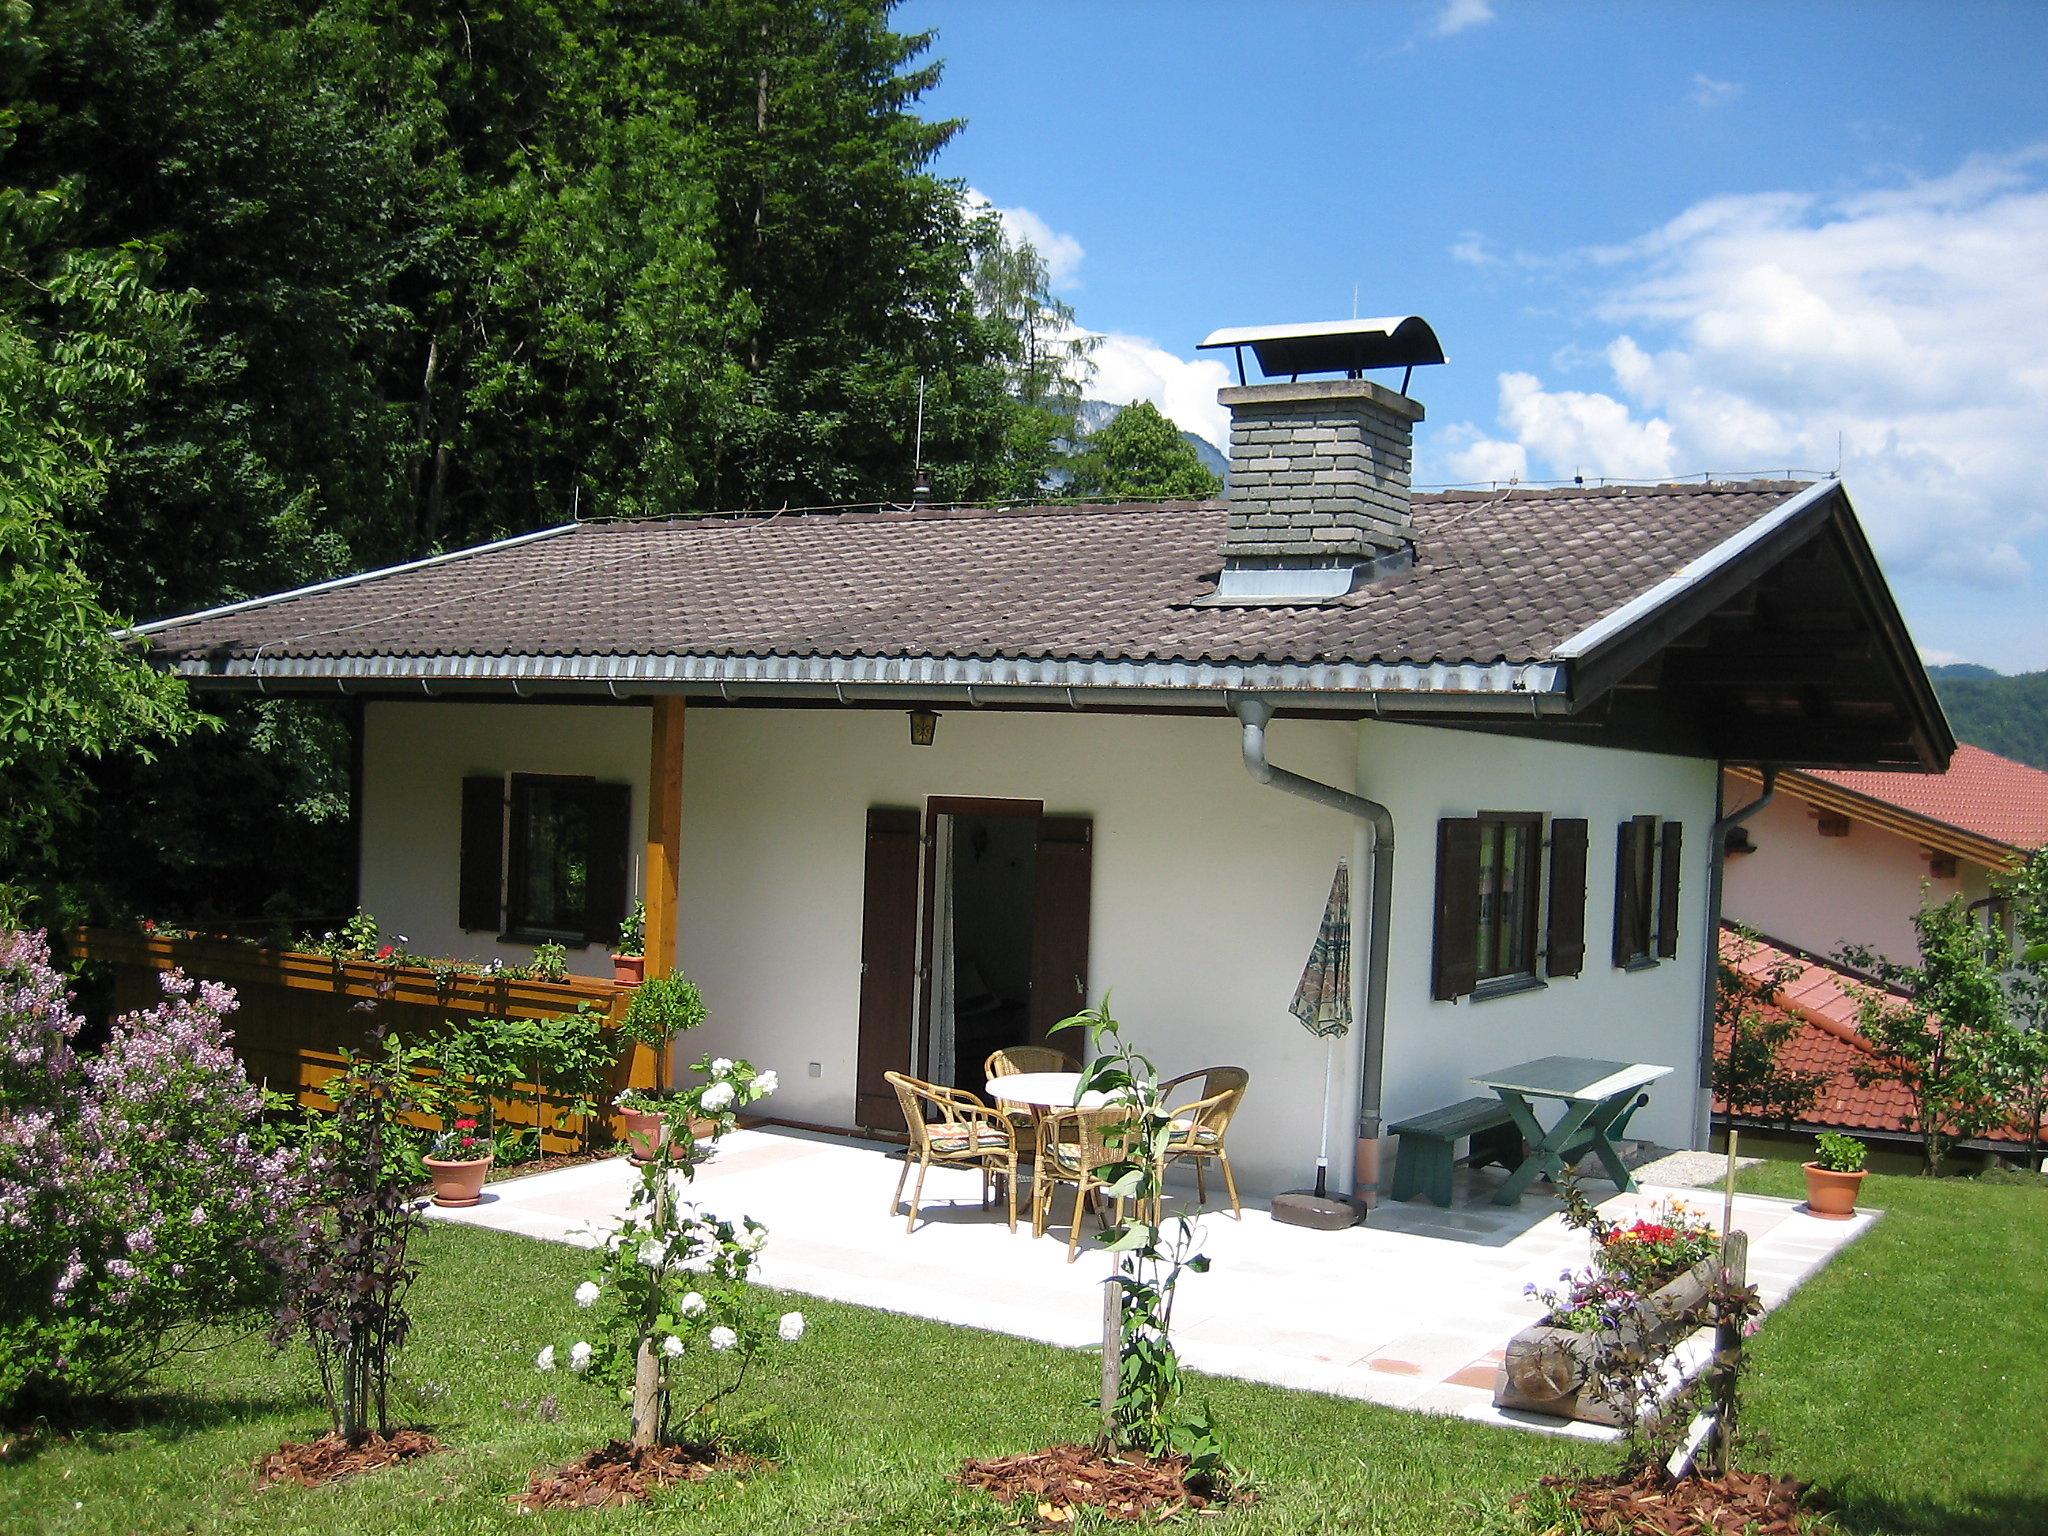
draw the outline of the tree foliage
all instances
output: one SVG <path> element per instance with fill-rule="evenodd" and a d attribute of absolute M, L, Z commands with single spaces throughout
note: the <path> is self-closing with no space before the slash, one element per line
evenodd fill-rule
<path fill-rule="evenodd" d="M 926 36 L 894 31 L 887 0 L 792 6 L 773 0 L 515 0 L 480 11 L 402 0 L 229 0 L 199 8 L 135 0 L 52 0 L 0 9 L 0 108 L 12 138 L 0 179 L 0 446 L 10 639 L 0 685 L 0 735 L 43 754 L 33 765 L 7 761 L 3 840 L 46 843 L 49 775 L 191 730 L 178 693 L 105 642 L 110 612 L 148 618 L 228 601 L 574 517 L 904 499 L 912 486 L 921 395 L 923 459 L 942 497 L 1028 496 L 1051 473 L 1085 349 L 1032 252 L 1013 245 L 931 163 L 960 126 L 916 111 L 939 74 Z M 99 805 L 164 804 L 185 818 L 175 851 L 100 832 L 70 848 L 68 907 L 206 898 L 248 917 L 264 851 L 304 845 L 287 904 L 331 916 L 345 893 L 335 826 L 345 799 L 345 721 L 273 700 L 226 714 L 217 742 L 99 769 Z"/>
<path fill-rule="evenodd" d="M 1070 462 L 1070 495 L 1115 499 L 1202 499 L 1215 496 L 1222 488 L 1219 479 L 1202 464 L 1194 448 L 1153 404 L 1142 401 L 1125 406 L 1106 424 L 1086 437 Z"/>
<path fill-rule="evenodd" d="M 2039 768 L 2048 768 L 2048 670 L 2004 676 L 1987 669 L 1959 665 L 1930 668 L 1938 696 L 1959 739 Z"/>
<path fill-rule="evenodd" d="M 1798 961 L 1785 956 L 1755 976 L 1741 968 L 1755 953 L 1759 942 L 1750 930 L 1738 930 L 1736 956 L 1719 955 L 1715 1003 L 1717 1033 L 1728 1040 L 1714 1063 L 1713 1088 L 1732 1116 L 1758 1119 L 1786 1126 L 1813 1107 L 1829 1083 L 1829 1073 L 1788 1069 L 1779 1063 L 1782 1049 L 1800 1026 L 1796 1017 L 1772 1005 L 1778 993 L 1805 970 Z"/>

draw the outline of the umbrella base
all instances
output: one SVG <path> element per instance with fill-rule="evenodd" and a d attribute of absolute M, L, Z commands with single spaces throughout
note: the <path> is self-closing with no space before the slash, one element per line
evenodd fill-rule
<path fill-rule="evenodd" d="M 1284 1193 L 1272 1198 L 1270 1210 L 1272 1219 L 1280 1223 L 1328 1231 L 1343 1230 L 1365 1219 L 1368 1210 L 1362 1201 L 1331 1194 L 1302 1190 Z"/>

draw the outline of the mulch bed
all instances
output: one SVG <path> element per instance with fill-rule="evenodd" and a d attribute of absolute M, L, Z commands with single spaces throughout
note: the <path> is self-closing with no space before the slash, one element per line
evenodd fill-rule
<path fill-rule="evenodd" d="M 607 1159 L 613 1155 L 616 1149 L 608 1147 L 603 1149 L 549 1154 L 515 1164 L 495 1165 L 485 1179 L 487 1184 L 525 1177 Z"/>
<path fill-rule="evenodd" d="M 1042 1451 L 989 1459 L 972 1459 L 962 1464 L 954 1480 L 959 1486 L 983 1490 L 1005 1504 L 1023 1504 L 1048 1524 L 1065 1524 L 1078 1506 L 1099 1510 L 1116 1519 L 1159 1519 L 1183 1510 L 1199 1510 L 1226 1500 L 1203 1478 L 1187 1479 L 1185 1458 L 1171 1457 L 1155 1461 L 1120 1457 L 1088 1446 L 1064 1444 Z"/>
<path fill-rule="evenodd" d="M 536 1474 L 524 1492 L 512 1500 L 522 1512 L 551 1508 L 621 1507 L 635 1503 L 674 1483 L 700 1481 L 719 1471 L 744 1471 L 766 1465 L 755 1458 L 702 1445 L 664 1445 L 637 1451 L 625 1441 L 615 1440 L 565 1466 Z"/>
<path fill-rule="evenodd" d="M 288 1442 L 258 1461 L 256 1470 L 260 1487 L 286 1481 L 308 1488 L 353 1475 L 383 1468 L 444 1450 L 442 1444 L 433 1436 L 422 1431 L 401 1429 L 388 1437 L 374 1435 L 353 1447 L 341 1436 L 332 1432 L 305 1443 Z"/>
<path fill-rule="evenodd" d="M 1576 1479 L 1546 1476 L 1545 1485 L 1565 1489 L 1567 1502 L 1589 1530 L 1607 1536 L 1796 1536 L 1821 1529 L 1814 1521 L 1822 1511 L 1821 1501 L 1808 1485 L 1763 1473 L 1731 1471 L 1724 1476 L 1694 1476 L 1674 1481 L 1657 1467 L 1635 1475 Z"/>

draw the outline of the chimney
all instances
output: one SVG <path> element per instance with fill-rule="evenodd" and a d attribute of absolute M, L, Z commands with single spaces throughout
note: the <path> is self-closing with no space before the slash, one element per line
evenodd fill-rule
<path fill-rule="evenodd" d="M 1341 595 L 1411 562 L 1410 480 L 1413 425 L 1425 415 L 1419 401 L 1362 377 L 1363 369 L 1442 362 L 1442 352 L 1427 324 L 1414 316 L 1398 318 L 1216 332 L 1201 345 L 1236 350 L 1240 383 L 1218 393 L 1232 415 L 1228 492 L 1229 524 L 1218 596 L 1222 600 L 1313 601 Z M 1252 349 L 1265 376 L 1285 375 L 1285 382 L 1245 383 L 1243 351 Z M 1343 378 L 1301 379 L 1301 373 L 1343 372 Z"/>

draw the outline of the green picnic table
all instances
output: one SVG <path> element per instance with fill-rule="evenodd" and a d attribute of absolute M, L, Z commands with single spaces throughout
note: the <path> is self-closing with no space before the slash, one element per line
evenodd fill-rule
<path fill-rule="evenodd" d="M 1612 1180 L 1624 1193 L 1636 1187 L 1611 1137 L 1624 1119 L 1641 1088 L 1671 1073 L 1672 1067 L 1589 1058 L 1548 1056 L 1472 1077 L 1472 1081 L 1493 1090 L 1504 1103 L 1531 1149 L 1493 1198 L 1500 1205 L 1514 1204 L 1537 1177 L 1556 1178 L 1589 1151 L 1598 1157 Z M 1531 1099 L 1562 1100 L 1565 1112 L 1547 1129 L 1541 1124 L 1530 1104 Z"/>

